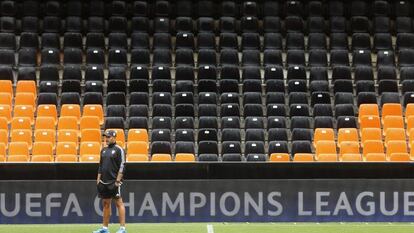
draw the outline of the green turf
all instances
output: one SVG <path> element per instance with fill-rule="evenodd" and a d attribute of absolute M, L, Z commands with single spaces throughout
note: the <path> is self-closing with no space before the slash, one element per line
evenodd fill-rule
<path fill-rule="evenodd" d="M 214 233 L 253 233 L 257 232 L 262 233 L 293 233 L 297 232 L 304 233 L 391 233 L 410 233 L 414 232 L 414 225 L 409 224 L 368 223 L 370 224 L 360 223 L 347 223 L 343 224 L 335 223 L 323 223 L 319 224 L 313 223 L 300 223 L 296 224 L 290 223 L 251 223 L 213 223 Z M 89 233 L 100 226 L 96 224 L 62 224 L 60 225 L 0 225 L 0 233 L 85 233 Z M 184 224 L 179 223 L 175 224 L 128 224 L 127 229 L 129 233 L 207 233 L 207 223 L 192 223 Z M 110 226 L 111 232 L 115 233 L 117 229 L 116 225 Z"/>

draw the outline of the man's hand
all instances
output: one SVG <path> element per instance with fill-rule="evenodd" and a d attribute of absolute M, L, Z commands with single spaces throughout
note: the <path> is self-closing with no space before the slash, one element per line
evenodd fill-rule
<path fill-rule="evenodd" d="M 115 186 L 117 187 L 121 186 L 122 182 L 120 181 L 115 181 Z"/>

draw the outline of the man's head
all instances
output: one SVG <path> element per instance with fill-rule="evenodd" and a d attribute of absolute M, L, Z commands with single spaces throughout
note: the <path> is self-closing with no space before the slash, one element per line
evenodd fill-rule
<path fill-rule="evenodd" d="M 108 130 L 104 132 L 104 136 L 106 141 L 106 144 L 109 145 L 116 143 L 116 131 L 112 130 Z"/>

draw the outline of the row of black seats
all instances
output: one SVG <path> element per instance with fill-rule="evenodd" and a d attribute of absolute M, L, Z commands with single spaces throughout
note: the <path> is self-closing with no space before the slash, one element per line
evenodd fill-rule
<path fill-rule="evenodd" d="M 41 58 L 40 65 L 59 65 L 78 66 L 82 65 L 95 66 L 150 66 L 151 63 L 154 66 L 195 66 L 194 51 L 190 49 L 177 49 L 175 52 L 175 58 L 173 63 L 173 55 L 171 51 L 167 49 L 157 49 L 152 52 L 152 60 L 150 50 L 135 49 L 131 51 L 131 57 L 129 61 L 127 51 L 123 49 L 109 49 L 107 59 L 104 50 L 91 49 L 86 52 L 86 61 L 84 61 L 84 55 L 82 49 L 68 48 L 63 51 L 63 59 L 62 63 L 60 51 L 53 49 L 43 49 L 41 53 Z M 305 50 L 293 49 L 287 51 L 285 62 L 283 59 L 282 51 L 270 49 L 264 50 L 263 55 L 263 61 L 261 58 L 261 52 L 258 50 L 243 50 L 241 59 L 239 59 L 239 52 L 234 49 L 223 49 L 219 54 L 219 59 L 217 59 L 216 51 L 211 49 L 203 49 L 198 52 L 197 66 L 282 66 L 286 65 L 286 67 L 295 66 L 323 67 L 332 66 L 350 66 L 350 56 L 347 50 L 331 50 L 329 53 L 325 50 L 318 49 L 310 50 L 308 59 L 307 60 Z M 5 66 L 39 66 L 37 50 L 32 49 L 20 49 L 18 52 L 18 61 L 16 65 L 15 52 L 12 50 L 0 50 L 0 65 Z M 352 66 L 373 66 L 372 56 L 370 51 L 366 50 L 357 50 L 352 53 Z M 377 53 L 377 66 L 396 66 L 396 59 L 394 53 L 390 51 L 381 51 Z M 398 66 L 413 66 L 414 49 L 405 49 L 398 52 Z M 328 61 L 328 53 L 331 59 Z"/>
<path fill-rule="evenodd" d="M 383 0 L 370 1 L 354 0 L 350 2 L 338 0 L 326 2 L 322 1 L 263 1 L 222 1 L 218 3 L 211 0 L 198 1 L 186 0 L 178 0 L 173 2 L 165 0 L 149 1 L 132 1 L 134 2 L 116 0 L 112 1 L 95 0 L 84 2 L 79 0 L 66 2 L 54 1 L 41 2 L 41 1 L 26 0 L 22 2 L 18 1 L 7 0 L 1 2 L 0 9 L 0 13 L 4 15 L 11 16 L 19 15 L 24 16 L 37 16 L 41 15 L 56 16 L 106 16 L 110 15 L 117 16 L 163 16 L 176 17 L 180 16 L 195 17 L 231 16 L 236 17 L 243 15 L 256 16 L 274 16 L 283 15 L 314 16 L 372 16 L 412 16 L 412 6 L 410 1 L 401 1 L 391 2 Z"/>
<path fill-rule="evenodd" d="M 289 87 L 289 80 L 309 80 L 310 84 L 314 81 L 325 81 L 332 80 L 332 84 L 339 79 L 344 79 L 352 81 L 366 80 L 379 81 L 388 79 L 404 81 L 414 79 L 414 67 L 401 67 L 399 70 L 393 66 L 383 65 L 374 69 L 369 66 L 359 66 L 354 68 L 347 66 L 334 66 L 330 73 L 326 67 L 311 67 L 308 69 L 302 66 L 291 66 L 286 69 L 280 66 L 269 66 L 264 68 L 263 75 L 261 67 L 255 66 L 240 67 L 236 66 L 224 66 L 220 68 L 213 66 L 202 66 L 198 67 L 182 66 L 175 67 L 175 72 L 171 71 L 170 67 L 164 66 L 157 66 L 150 68 L 143 66 L 134 66 L 129 69 L 126 67 L 109 67 L 105 76 L 105 68 L 97 66 L 88 66 L 84 69 L 79 66 L 63 66 L 63 75 L 59 75 L 60 68 L 56 66 L 43 66 L 39 67 L 39 75 L 36 75 L 36 67 L 18 67 L 16 74 L 18 80 L 29 80 L 50 81 L 71 80 L 88 81 L 123 80 L 142 80 L 137 82 L 149 83 L 150 80 L 170 80 L 175 79 L 176 83 L 183 81 L 201 81 L 209 87 L 213 85 L 210 82 L 222 79 L 233 80 L 237 82 L 244 80 L 264 80 L 267 92 L 270 91 L 285 92 L 275 84 L 284 86 L 284 80 L 286 80 Z M 14 80 L 14 73 L 12 67 L 0 66 L 0 79 Z M 142 87 L 139 89 L 148 92 L 148 88 Z M 130 92 L 138 91 L 134 87 Z M 213 93 L 218 90 L 214 88 Z M 329 89 L 328 85 L 325 89 Z"/>
<path fill-rule="evenodd" d="M 219 118 L 213 117 L 202 117 L 198 118 L 198 124 L 195 124 L 197 118 L 189 117 L 177 117 L 173 119 L 166 117 L 156 117 L 152 118 L 151 125 L 149 124 L 150 120 L 148 117 L 136 116 L 130 116 L 127 121 L 123 117 L 117 116 L 108 116 L 105 125 L 106 128 L 114 128 L 125 127 L 124 123 L 127 122 L 126 128 L 133 129 L 133 128 L 154 129 L 167 129 L 171 130 L 174 125 L 175 130 L 196 129 L 196 128 L 201 129 L 207 127 L 218 130 L 217 125 L 217 121 L 221 122 L 220 128 L 223 130 L 232 129 L 240 131 L 243 128 L 247 130 L 252 129 L 269 129 L 268 141 L 279 139 L 282 140 L 288 140 L 288 138 L 292 138 L 287 130 L 294 131 L 298 129 L 305 129 L 309 130 L 319 128 L 334 128 L 338 129 L 345 128 L 357 128 L 358 124 L 358 119 L 354 116 L 340 116 L 336 118 L 324 116 L 315 117 L 312 123 L 312 119 L 308 117 L 292 117 L 289 125 L 287 119 L 284 117 L 268 117 L 267 119 L 255 117 L 247 117 L 242 124 L 239 117 L 223 117 Z M 339 107 L 346 107 L 344 104 Z"/>
<path fill-rule="evenodd" d="M 216 36 L 212 33 L 200 33 L 196 35 L 189 33 L 176 33 L 174 46 L 172 46 L 173 36 L 167 33 L 157 33 L 152 36 L 153 41 L 151 44 L 149 34 L 145 33 L 133 33 L 130 38 L 130 43 L 128 43 L 128 36 L 124 33 L 111 33 L 107 36 L 108 40 L 108 44 L 106 46 L 104 33 L 88 33 L 86 37 L 85 47 L 83 41 L 83 36 L 79 33 L 65 33 L 63 37 L 63 49 L 71 48 L 91 50 L 122 49 L 144 49 L 152 51 L 154 49 L 166 49 L 170 50 L 174 47 L 177 49 L 198 49 L 196 50 L 208 49 L 217 50 L 215 49 L 258 50 L 274 49 L 277 50 L 289 50 L 293 49 L 308 50 L 320 49 L 325 50 L 367 50 L 394 50 L 392 39 L 392 35 L 388 33 L 376 33 L 373 38 L 374 46 L 371 43 L 371 36 L 367 33 L 352 33 L 351 46 L 349 46 L 348 35 L 344 33 L 332 33 L 328 35 L 321 33 L 310 33 L 305 46 L 305 34 L 298 32 L 292 32 L 285 35 L 278 33 L 264 33 L 262 44 L 259 33 L 243 33 L 241 36 L 241 43 L 239 43 L 237 34 L 233 33 L 220 33 L 218 43 L 216 43 Z M 41 42 L 39 44 L 39 36 L 35 33 L 22 33 L 19 40 L 19 49 L 52 49 L 61 50 L 60 36 L 55 33 L 43 33 L 40 38 Z M 399 33 L 396 37 L 396 42 L 395 46 L 396 50 L 410 49 L 414 48 L 413 39 L 414 33 Z M 0 48 L 3 49 L 15 50 L 17 47 L 16 36 L 12 33 L 0 33 Z M 329 37 L 329 47 L 327 42 Z M 285 43 L 282 42 L 284 37 Z"/>
<path fill-rule="evenodd" d="M 265 87 L 267 102 L 278 103 L 285 103 L 287 98 L 288 103 L 308 103 L 309 100 L 312 106 L 318 103 L 330 103 L 330 97 L 331 93 L 328 81 L 320 80 L 312 81 L 309 88 L 306 80 L 289 80 L 285 89 L 284 80 L 268 80 Z M 141 97 L 143 102 L 148 102 L 149 84 L 147 80 L 130 80 L 128 87 L 126 81 L 121 79 L 116 79 L 108 80 L 106 87 L 102 81 L 86 81 L 83 89 L 80 80 L 72 79 L 62 80 L 61 93 L 69 92 L 84 93 L 92 92 L 109 93 L 118 92 L 126 94 L 131 93 L 130 98 L 134 98 L 137 93 L 142 93 L 146 95 L 144 99 L 142 95 Z M 224 99 L 231 99 L 238 104 L 239 94 L 239 85 L 237 80 L 233 80 L 223 79 L 218 82 L 219 86 L 209 90 L 205 86 L 198 89 L 200 93 L 205 92 L 233 93 L 226 95 L 220 97 L 222 104 Z M 261 103 L 262 93 L 261 80 L 244 80 L 242 88 L 242 96 L 245 102 Z M 177 81 L 175 85 L 175 97 L 176 101 L 182 100 L 186 102 L 193 102 L 194 84 L 192 81 Z M 173 88 L 171 80 L 153 80 L 153 100 L 160 93 L 171 98 L 171 93 L 173 93 Z M 392 92 L 399 93 L 398 80 L 386 79 L 378 81 L 378 87 L 377 92 L 380 95 L 386 92 Z M 333 93 L 346 92 L 346 93 L 354 94 L 353 80 L 339 79 L 333 82 Z M 355 90 L 357 95 L 362 92 L 376 92 L 375 83 L 373 80 L 366 79 L 364 80 L 357 80 Z M 59 90 L 59 86 L 57 81 L 41 81 L 39 84 L 39 92 L 49 92 L 58 94 Z M 404 80 L 402 83 L 402 91 L 404 94 L 408 92 L 413 92 L 413 80 Z M 213 82 L 211 79 L 209 83 L 200 81 L 199 85 L 205 85 Z M 285 95 L 286 88 L 289 95 Z"/>

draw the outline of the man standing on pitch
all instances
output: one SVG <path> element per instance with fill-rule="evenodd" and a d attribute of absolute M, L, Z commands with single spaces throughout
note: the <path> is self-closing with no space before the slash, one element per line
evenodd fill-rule
<path fill-rule="evenodd" d="M 125 224 L 125 209 L 121 194 L 121 188 L 125 166 L 125 153 L 122 147 L 116 144 L 116 131 L 112 130 L 107 130 L 104 134 L 107 146 L 101 150 L 100 161 L 97 179 L 97 187 L 99 196 L 102 200 L 103 206 L 103 224 L 102 228 L 95 231 L 92 233 L 110 233 L 108 228 L 111 212 L 111 202 L 114 200 L 119 213 L 120 228 L 116 233 L 126 233 Z"/>

